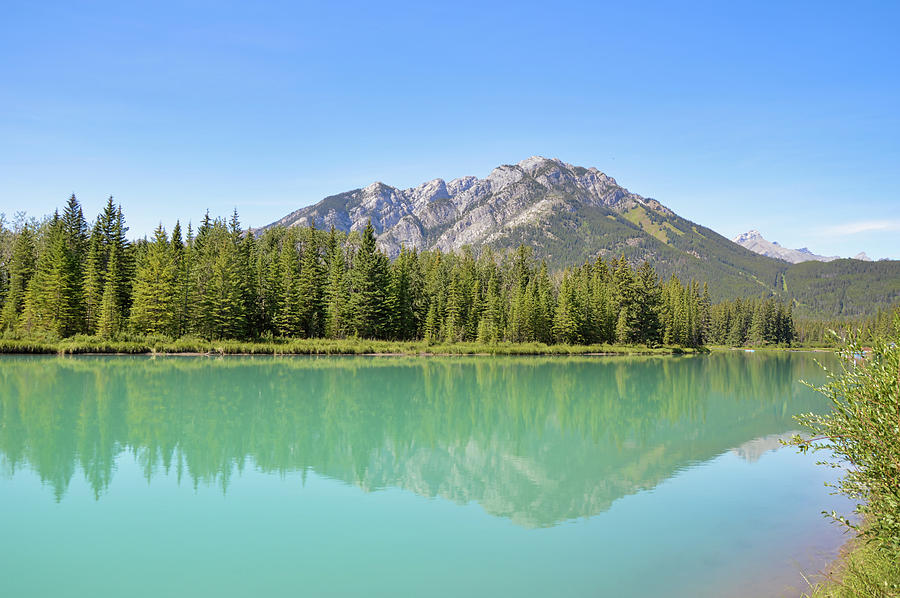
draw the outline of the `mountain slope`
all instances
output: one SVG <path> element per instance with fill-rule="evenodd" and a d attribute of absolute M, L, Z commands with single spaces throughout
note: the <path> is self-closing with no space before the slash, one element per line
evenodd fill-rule
<path fill-rule="evenodd" d="M 394 257 L 403 245 L 423 249 L 457 250 L 466 245 L 504 249 L 526 244 L 534 249 L 536 255 L 555 269 L 600 256 L 614 257 L 623 254 L 633 262 L 649 260 L 664 278 L 674 273 L 684 280 L 693 279 L 708 282 L 714 300 L 769 294 L 785 294 L 784 277 L 790 266 L 784 261 L 760 255 L 733 242 L 712 230 L 680 217 L 656 200 L 630 192 L 600 170 L 570 165 L 556 159 L 532 157 L 516 164 L 497 167 L 484 179 L 468 176 L 446 182 L 440 178 L 403 190 L 377 182 L 368 186 L 325 198 L 319 203 L 300 209 L 269 225 L 332 227 L 345 232 L 361 230 L 371 220 L 382 248 Z M 792 292 L 803 294 L 802 285 L 793 285 Z M 896 298 L 900 300 L 900 282 L 896 283 Z"/>

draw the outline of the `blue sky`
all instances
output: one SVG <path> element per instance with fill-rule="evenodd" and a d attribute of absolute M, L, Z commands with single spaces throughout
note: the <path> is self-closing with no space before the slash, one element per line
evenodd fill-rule
<path fill-rule="evenodd" d="M 259 226 L 323 197 L 379 180 L 404 188 L 435 177 L 486 176 L 494 166 L 538 154 L 601 169 L 635 192 L 656 198 L 680 214 L 731 237 L 752 227 L 791 248 L 806 245 L 818 253 L 900 258 L 900 3 L 753 2 L 663 3 L 408 3 L 232 3 L 212 1 L 176 3 L 29 2 L 5 3 L 0 28 L 0 212 L 49 213 L 75 191 L 91 218 L 110 194 L 122 203 L 134 236 L 148 234 L 161 219 L 168 229 L 175 219 L 198 221 L 205 210 L 224 216 L 236 207 L 245 225 Z"/>

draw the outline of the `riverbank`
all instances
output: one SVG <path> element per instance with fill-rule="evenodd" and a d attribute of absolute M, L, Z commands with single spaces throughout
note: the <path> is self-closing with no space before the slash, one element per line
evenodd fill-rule
<path fill-rule="evenodd" d="M 833 353 L 837 351 L 839 347 L 833 346 L 810 345 L 798 344 L 790 345 L 741 346 L 736 347 L 725 345 L 707 345 L 706 348 L 711 351 L 735 351 L 758 352 L 776 352 L 780 351 L 797 352 L 824 352 Z"/>
<path fill-rule="evenodd" d="M 837 559 L 823 573 L 824 580 L 811 586 L 807 598 L 855 598 L 860 597 L 887 598 L 900 596 L 900 563 L 897 559 L 897 555 L 892 555 L 882 551 L 858 538 L 854 538 L 848 542 Z"/>
<path fill-rule="evenodd" d="M 144 339 L 108 340 L 96 337 L 79 336 L 57 341 L 43 340 L 0 340 L 0 354 L 187 354 L 210 355 L 613 355 L 669 355 L 707 353 L 708 349 L 672 346 L 650 347 L 643 345 L 579 345 L 531 343 L 444 343 L 434 344 L 423 341 L 385 341 L 358 339 L 293 339 L 281 341 L 210 341 L 194 338 L 171 340 L 156 338 Z"/>

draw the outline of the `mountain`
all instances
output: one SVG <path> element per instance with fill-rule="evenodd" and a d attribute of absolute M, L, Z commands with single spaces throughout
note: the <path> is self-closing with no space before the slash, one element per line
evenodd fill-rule
<path fill-rule="evenodd" d="M 622 255 L 634 263 L 648 259 L 663 278 L 675 274 L 684 280 L 708 281 L 713 300 L 786 293 L 785 276 L 791 267 L 785 261 L 758 254 L 705 227 L 681 217 L 656 200 L 633 193 L 596 168 L 586 168 L 535 155 L 516 164 L 496 167 L 484 180 L 470 175 L 448 181 L 437 179 L 403 190 L 380 182 L 332 196 L 295 211 L 260 230 L 278 225 L 332 227 L 345 232 L 359 231 L 371 220 L 382 248 L 392 257 L 398 254 L 401 246 L 452 251 L 467 245 L 502 250 L 525 244 L 554 269 L 602 256 L 611 257 Z M 887 262 L 892 277 L 883 295 L 842 304 L 837 312 L 822 315 L 858 315 L 900 299 L 900 262 Z M 801 314 L 806 306 L 803 285 L 791 285 Z M 852 278 L 841 278 L 841 284 L 852 284 Z"/>
<path fill-rule="evenodd" d="M 623 254 L 632 261 L 651 260 L 664 277 L 676 272 L 681 278 L 702 280 L 717 279 L 711 290 L 714 297 L 757 295 L 773 288 L 784 265 L 740 247 L 716 232 L 682 218 L 657 201 L 631 192 L 597 169 L 574 166 L 555 159 L 532 157 L 516 164 L 497 167 L 484 179 L 469 176 L 448 181 L 436 179 L 410 189 L 399 189 L 380 182 L 326 198 L 316 204 L 295 211 L 271 225 L 332 227 L 345 232 L 360 230 L 371 220 L 383 249 L 394 257 L 402 244 L 420 249 L 456 250 L 466 245 L 502 250 L 524 244 L 534 248 L 535 255 L 557 268 L 601 255 L 612 257 Z"/>
<path fill-rule="evenodd" d="M 759 254 L 769 257 L 786 261 L 793 264 L 808 261 L 816 261 L 827 262 L 842 258 L 838 256 L 825 256 L 812 253 L 808 248 L 792 249 L 781 246 L 778 242 L 770 242 L 763 237 L 758 230 L 754 229 L 735 237 L 733 242 Z M 864 261 L 873 261 L 865 253 L 862 252 L 851 258 Z"/>

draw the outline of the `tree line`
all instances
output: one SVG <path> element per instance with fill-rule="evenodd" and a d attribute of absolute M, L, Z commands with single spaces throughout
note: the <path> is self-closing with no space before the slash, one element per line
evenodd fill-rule
<path fill-rule="evenodd" d="M 61 338 L 81 334 L 113 338 L 126 334 L 177 336 L 192 335 L 210 339 L 333 338 L 353 337 L 400 340 L 569 343 L 573 344 L 632 343 L 677 345 L 789 343 L 796 338 L 791 308 L 771 299 L 754 299 L 712 304 L 705 284 L 681 282 L 675 275 L 663 282 L 647 261 L 635 268 L 623 256 L 608 260 L 600 257 L 552 274 L 545 263 L 534 259 L 528 246 L 497 254 L 488 247 L 476 253 L 468 247 L 454 253 L 403 248 L 393 261 L 378 247 L 373 226 L 347 234 L 331 229 L 272 227 L 258 234 L 242 229 L 236 211 L 230 219 L 204 217 L 196 230 L 176 223 L 170 235 L 160 224 L 151 238 L 129 242 L 122 208 L 110 199 L 93 224 L 89 226 L 74 194 L 63 210 L 40 222 L 19 220 L 11 229 L 0 220 L 0 328 L 6 336 Z"/>

